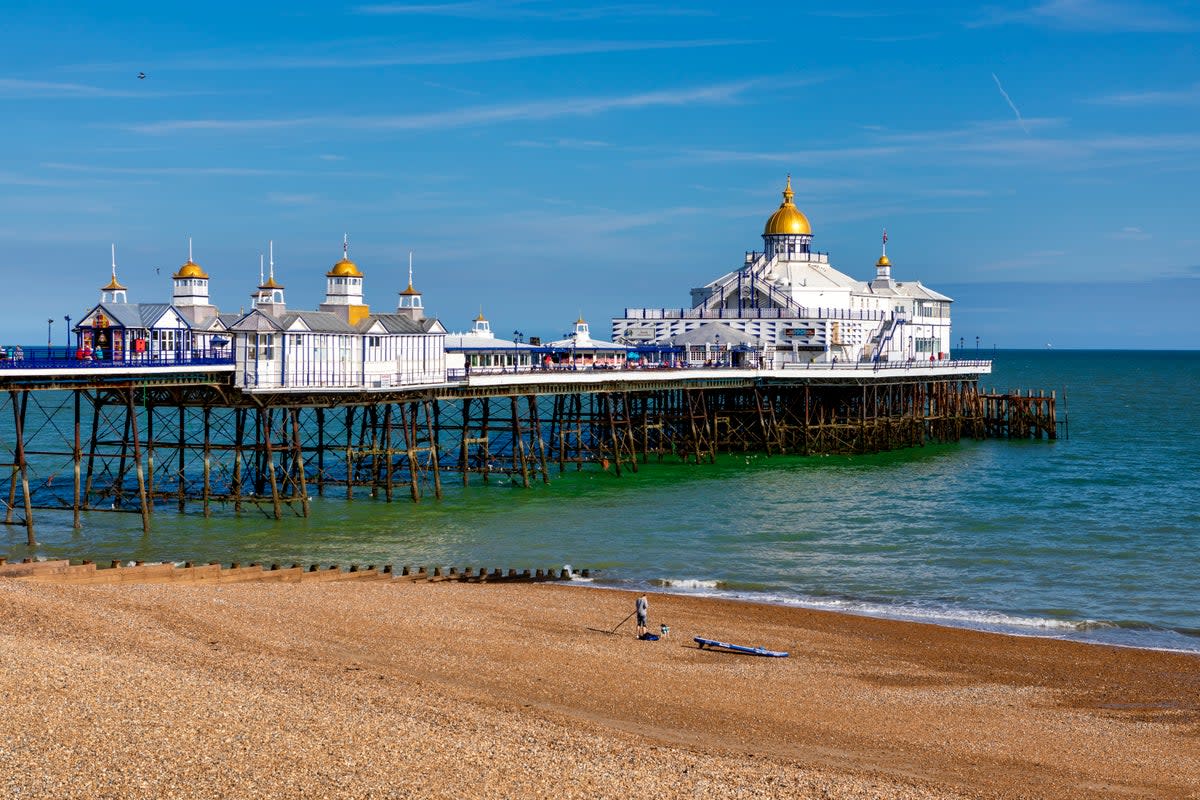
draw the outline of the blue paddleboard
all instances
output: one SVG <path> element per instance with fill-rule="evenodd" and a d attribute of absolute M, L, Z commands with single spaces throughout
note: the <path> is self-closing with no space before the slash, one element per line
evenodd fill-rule
<path fill-rule="evenodd" d="M 771 657 L 788 657 L 788 652 L 782 651 L 774 651 L 759 647 L 754 647 L 732 644 L 696 636 L 694 639 L 702 650 L 705 647 L 717 647 L 730 650 L 741 653 L 755 655 Z"/>

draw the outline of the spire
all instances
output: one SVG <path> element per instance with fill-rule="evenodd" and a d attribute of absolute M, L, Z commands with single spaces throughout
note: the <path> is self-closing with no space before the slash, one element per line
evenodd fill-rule
<path fill-rule="evenodd" d="M 264 257 L 260 251 L 260 286 L 262 286 L 265 282 L 263 261 Z"/>
<path fill-rule="evenodd" d="M 785 189 L 783 192 L 784 202 L 789 205 L 793 204 L 794 193 L 791 187 L 790 180 L 790 174 L 788 172 Z"/>
<path fill-rule="evenodd" d="M 885 228 L 881 235 L 882 243 L 881 248 L 882 252 L 876 264 L 877 271 L 876 280 L 889 283 L 892 281 L 890 260 L 886 253 L 887 233 Z"/>
<path fill-rule="evenodd" d="M 269 240 L 269 255 L 270 253 L 269 266 L 270 270 L 269 275 L 270 279 L 273 284 L 274 280 L 274 271 L 273 248 L 273 240 Z"/>
<path fill-rule="evenodd" d="M 343 242 L 343 260 L 348 260 L 348 233 L 344 233 Z"/>
<path fill-rule="evenodd" d="M 188 236 L 188 263 L 194 263 L 193 256 L 193 250 L 192 237 Z"/>
<path fill-rule="evenodd" d="M 123 303 L 127 302 L 126 288 L 118 282 L 116 273 L 115 242 L 111 246 L 112 259 L 111 276 L 110 282 L 101 288 L 101 302 L 119 302 Z"/>
<path fill-rule="evenodd" d="M 397 307 L 397 313 L 408 317 L 414 320 L 420 320 L 424 318 L 423 303 L 420 292 L 413 287 L 413 252 L 409 250 L 408 283 L 407 288 L 400 292 Z"/>

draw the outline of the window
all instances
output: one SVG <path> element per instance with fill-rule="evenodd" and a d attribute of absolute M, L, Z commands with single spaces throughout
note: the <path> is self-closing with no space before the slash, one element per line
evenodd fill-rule
<path fill-rule="evenodd" d="M 248 351 L 247 355 L 248 359 L 259 359 L 268 360 L 274 358 L 274 334 L 255 334 L 250 340 L 248 344 Z"/>

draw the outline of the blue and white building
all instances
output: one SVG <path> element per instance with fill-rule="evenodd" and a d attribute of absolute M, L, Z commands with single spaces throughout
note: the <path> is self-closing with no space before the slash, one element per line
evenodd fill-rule
<path fill-rule="evenodd" d="M 812 228 L 806 216 L 795 205 L 789 176 L 779 208 L 767 219 L 762 236 L 764 250 L 747 252 L 741 266 L 693 290 L 688 308 L 626 308 L 624 316 L 612 319 L 613 340 L 631 345 L 686 343 L 692 362 L 698 353 L 711 359 L 714 347 L 732 360 L 740 344 L 742 361 L 773 368 L 794 364 L 876 361 L 941 360 L 950 357 L 950 298 L 915 281 L 895 281 L 885 244 L 871 280 L 858 280 L 834 268 L 827 253 L 812 250 Z"/>

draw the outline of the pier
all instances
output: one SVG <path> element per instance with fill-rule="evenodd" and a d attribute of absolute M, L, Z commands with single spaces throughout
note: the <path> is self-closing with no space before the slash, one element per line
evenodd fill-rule
<path fill-rule="evenodd" d="M 669 458 L 703 465 L 726 453 L 799 454 L 864 454 L 971 438 L 1057 438 L 1055 394 L 980 392 L 979 377 L 990 372 L 991 362 L 966 360 L 824 363 L 775 368 L 541 369 L 465 372 L 438 383 L 407 387 L 246 388 L 235 385 L 234 364 L 214 357 L 182 363 L 48 364 L 32 358 L 1 368 L 0 448 L 9 477 L 4 523 L 25 526 L 29 545 L 35 544 L 34 509 L 70 510 L 76 528 L 85 512 L 137 513 L 146 532 L 159 513 L 260 513 L 271 519 L 308 515 L 312 496 L 368 497 L 382 501 L 440 499 L 446 481 L 487 483 L 499 478 L 523 487 L 550 482 L 555 474 L 596 465 L 616 477 L 637 472 L 640 465 Z"/>

